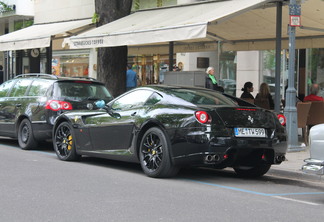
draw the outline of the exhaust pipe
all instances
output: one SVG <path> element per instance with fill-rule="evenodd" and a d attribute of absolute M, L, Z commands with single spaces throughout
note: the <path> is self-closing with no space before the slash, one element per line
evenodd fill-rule
<path fill-rule="evenodd" d="M 284 159 L 286 159 L 284 155 L 279 155 L 281 156 L 276 156 L 275 160 L 276 160 L 277 163 L 281 163 L 282 162 L 286 160 Z"/>
<path fill-rule="evenodd" d="M 212 162 L 214 158 L 213 155 L 208 155 L 205 157 L 205 161 L 208 162 Z"/>

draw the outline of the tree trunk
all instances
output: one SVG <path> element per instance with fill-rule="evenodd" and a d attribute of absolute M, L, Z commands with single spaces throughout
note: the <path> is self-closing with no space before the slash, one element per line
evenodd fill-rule
<path fill-rule="evenodd" d="M 98 54 L 97 75 L 99 80 L 105 83 L 106 86 L 114 97 L 115 97 L 125 92 L 126 88 L 126 73 L 127 59 L 128 53 L 127 46 L 122 46 L 118 47 L 114 47 L 98 48 Z M 132 4 L 132 0 L 95 0 L 95 10 L 99 17 L 99 21 L 97 25 L 100 26 L 121 18 L 130 14 Z"/>

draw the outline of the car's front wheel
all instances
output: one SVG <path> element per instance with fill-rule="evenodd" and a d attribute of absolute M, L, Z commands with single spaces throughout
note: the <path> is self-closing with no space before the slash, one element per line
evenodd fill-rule
<path fill-rule="evenodd" d="M 77 160 L 79 159 L 80 155 L 77 154 L 75 149 L 74 138 L 72 128 L 67 122 L 62 122 L 55 130 L 53 141 L 53 143 L 54 149 L 57 155 L 60 160 L 70 161 Z"/>
<path fill-rule="evenodd" d="M 259 164 L 261 165 L 251 166 L 244 166 L 234 167 L 234 172 L 235 170 L 236 174 L 242 177 L 249 178 L 255 178 L 260 177 L 267 173 L 269 170 L 271 166 L 270 164 Z"/>
<path fill-rule="evenodd" d="M 38 143 L 35 139 L 34 136 L 32 127 L 31 122 L 27 119 L 23 119 L 20 124 L 18 130 L 18 141 L 19 145 L 22 149 L 27 150 L 37 147 Z"/>
<path fill-rule="evenodd" d="M 163 131 L 160 128 L 154 127 L 146 131 L 142 139 L 140 144 L 139 157 L 141 166 L 145 174 L 150 177 L 170 177 L 176 175 L 179 169 L 172 165 L 170 154 L 170 143 L 167 138 Z"/>

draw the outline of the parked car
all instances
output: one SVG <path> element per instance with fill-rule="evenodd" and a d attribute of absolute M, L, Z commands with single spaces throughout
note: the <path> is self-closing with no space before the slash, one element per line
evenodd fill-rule
<path fill-rule="evenodd" d="M 88 111 L 76 111 L 64 113 L 57 118 L 53 130 L 53 141 L 54 149 L 59 159 L 64 160 L 77 160 L 83 155 L 140 163 L 145 174 L 150 177 L 167 177 L 174 176 L 182 166 L 204 166 L 218 168 L 233 167 L 237 174 L 248 177 L 256 177 L 264 175 L 270 168 L 272 164 L 279 164 L 284 160 L 287 148 L 285 128 L 281 125 L 275 113 L 258 107 L 232 96 L 236 102 L 219 92 L 203 88 L 160 85 L 152 85 L 134 89 L 123 94 L 111 101 L 102 110 Z M 248 106 L 238 106 L 238 101 Z"/>
<path fill-rule="evenodd" d="M 319 124 L 312 127 L 311 128 L 309 134 L 309 136 L 310 158 L 305 159 L 304 161 L 306 164 L 302 166 L 302 170 L 303 172 L 311 174 L 324 175 L 324 136 L 323 138 L 324 132 L 324 124 Z"/>
<path fill-rule="evenodd" d="M 93 103 L 98 100 L 102 100 L 109 102 L 113 98 L 103 84 L 93 79 L 85 78 L 69 78 L 46 74 L 24 74 L 18 76 L 13 79 L 7 81 L 0 85 L 0 136 L 12 137 L 18 139 L 19 145 L 22 149 L 30 149 L 36 147 L 38 142 L 52 138 L 52 129 L 55 119 L 62 113 L 68 110 L 93 109 Z"/>

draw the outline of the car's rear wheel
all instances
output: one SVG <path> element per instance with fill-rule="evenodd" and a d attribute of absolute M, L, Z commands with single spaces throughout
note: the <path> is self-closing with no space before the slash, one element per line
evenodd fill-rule
<path fill-rule="evenodd" d="M 34 136 L 32 127 L 31 122 L 27 119 L 23 119 L 20 124 L 18 130 L 18 141 L 19 145 L 22 149 L 27 150 L 37 147 L 38 143 L 35 139 Z"/>
<path fill-rule="evenodd" d="M 140 144 L 139 157 L 141 166 L 145 174 L 150 177 L 170 177 L 176 175 L 179 170 L 177 167 L 173 166 L 171 161 L 170 154 L 170 143 L 167 138 L 163 131 L 160 128 L 154 127 L 146 131 L 142 139 Z"/>
<path fill-rule="evenodd" d="M 54 149 L 57 155 L 60 160 L 70 161 L 77 160 L 81 157 L 77 154 L 75 148 L 73 130 L 72 132 L 72 127 L 66 122 L 62 122 L 55 130 L 53 141 L 53 143 Z"/>
<path fill-rule="evenodd" d="M 242 177 L 249 178 L 255 178 L 260 177 L 267 173 L 269 170 L 271 166 L 270 164 L 259 164 L 261 165 L 253 166 L 244 166 L 234 167 L 236 174 Z"/>

